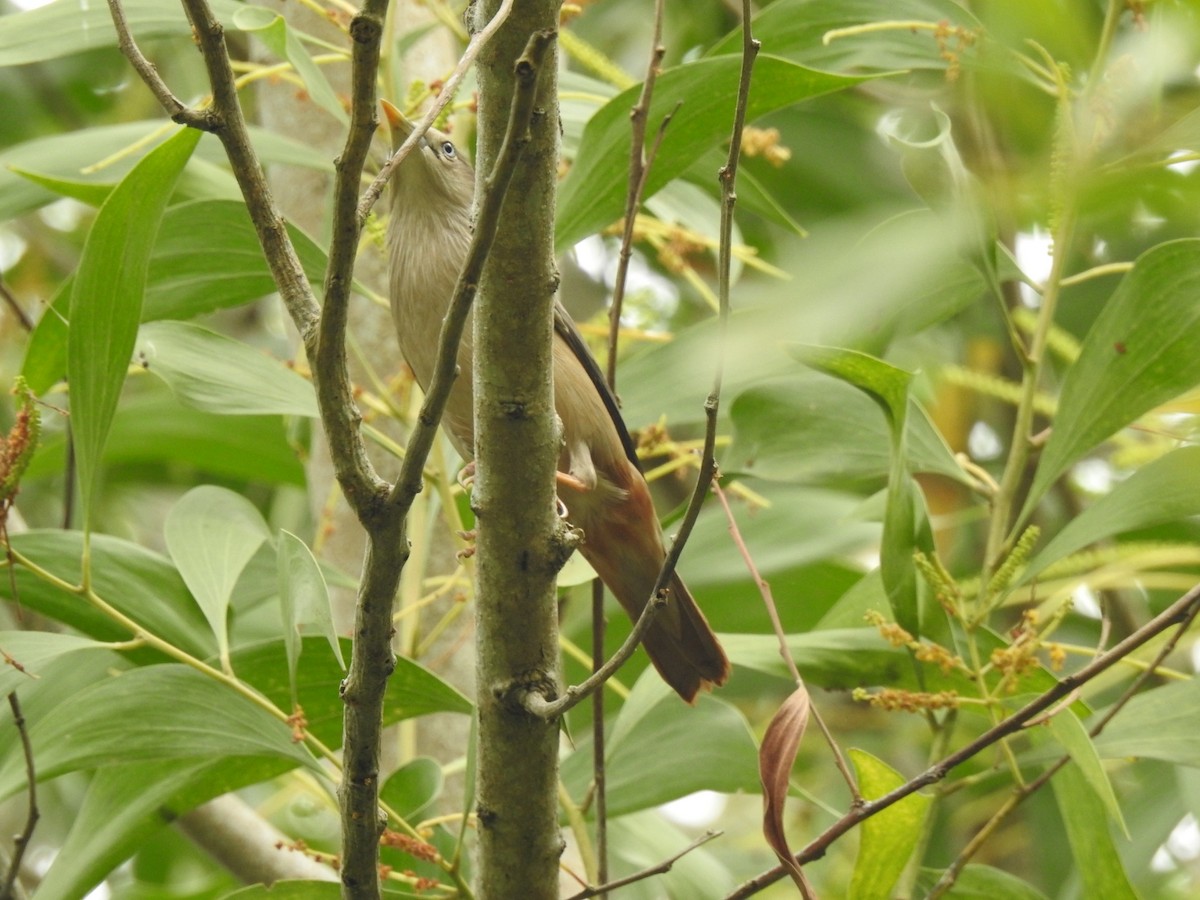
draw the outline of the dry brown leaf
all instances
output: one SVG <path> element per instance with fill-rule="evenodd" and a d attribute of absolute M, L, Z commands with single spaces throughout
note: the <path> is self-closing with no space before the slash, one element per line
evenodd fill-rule
<path fill-rule="evenodd" d="M 786 837 L 783 822 L 783 814 L 788 793 L 789 778 L 810 714 L 810 697 L 805 687 L 801 684 L 783 703 L 772 719 L 764 735 L 759 752 L 759 766 L 764 798 L 763 831 L 766 840 L 789 873 L 804 897 L 808 898 L 814 896 L 800 867 L 795 861 Z"/>

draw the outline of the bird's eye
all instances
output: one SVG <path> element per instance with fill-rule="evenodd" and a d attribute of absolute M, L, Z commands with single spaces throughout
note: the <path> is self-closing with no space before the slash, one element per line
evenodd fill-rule
<path fill-rule="evenodd" d="M 449 159 L 453 159 L 456 155 L 456 150 L 454 144 L 449 141 L 445 141 L 441 146 L 442 151 L 444 156 Z"/>

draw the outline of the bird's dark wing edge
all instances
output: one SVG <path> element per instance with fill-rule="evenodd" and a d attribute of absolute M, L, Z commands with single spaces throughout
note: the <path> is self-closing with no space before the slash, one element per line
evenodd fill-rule
<path fill-rule="evenodd" d="M 641 472 L 641 467 L 636 450 L 636 446 L 622 417 L 618 403 L 606 380 L 604 375 L 575 324 L 561 303 L 556 301 L 554 312 L 554 325 L 556 333 L 561 337 L 581 364 L 600 396 L 607 410 L 619 436 L 628 459 Z"/>

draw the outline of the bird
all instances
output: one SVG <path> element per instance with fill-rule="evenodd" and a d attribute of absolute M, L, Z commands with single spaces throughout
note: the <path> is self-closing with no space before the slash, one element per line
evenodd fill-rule
<path fill-rule="evenodd" d="M 584 533 L 579 551 L 635 622 L 650 599 L 666 554 L 663 536 L 632 440 L 620 414 L 616 400 L 578 330 L 561 304 L 556 300 L 552 351 L 555 409 L 563 428 L 563 443 L 558 462 L 557 489 L 569 522 Z M 390 215 L 387 231 L 390 303 L 401 352 L 422 389 L 427 390 L 433 375 L 441 326 L 471 239 L 475 170 L 448 134 L 431 127 L 391 176 L 389 185 Z M 664 681 L 691 705 L 700 692 L 725 684 L 731 668 L 722 646 L 678 573 L 669 581 L 666 605 L 658 611 L 643 639 L 643 647 Z M 458 372 L 441 423 L 457 451 L 469 464 L 474 458 L 471 358 L 471 327 L 467 326 L 458 353 Z M 382 101 L 394 152 L 415 127 L 393 104 Z"/>

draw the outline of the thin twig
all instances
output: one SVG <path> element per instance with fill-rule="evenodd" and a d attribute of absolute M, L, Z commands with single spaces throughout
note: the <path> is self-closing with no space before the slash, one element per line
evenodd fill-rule
<path fill-rule="evenodd" d="M 8 700 L 16 729 L 20 739 L 25 762 L 28 797 L 28 810 L 24 828 L 13 838 L 13 853 L 0 890 L 0 900 L 7 900 L 14 897 L 22 859 L 27 849 L 40 815 L 37 804 L 36 773 L 33 750 L 17 695 L 14 691 L 8 694 Z"/>
<path fill-rule="evenodd" d="M 536 692 L 527 693 L 522 701 L 530 712 L 547 719 L 554 719 L 564 714 L 599 688 L 634 654 L 657 612 L 668 602 L 660 587 L 654 596 L 646 605 L 627 638 L 613 655 L 590 676 L 578 685 L 568 686 L 560 697 L 554 700 L 547 700 L 544 694 Z M 660 574 L 659 582 L 664 580 Z"/>
<path fill-rule="evenodd" d="M 966 865 L 984 843 L 1017 807 L 1020 803 L 1047 784 L 1053 776 L 1072 760 L 1066 753 L 1032 781 L 1024 785 L 1018 785 L 1002 805 L 972 838 L 942 875 L 931 891 L 928 900 L 936 900 L 950 890 Z M 1200 612 L 1200 602 L 1191 607 L 1189 613 L 1155 656 L 1151 664 L 1134 678 L 1124 692 L 1089 730 L 1090 737 L 1097 738 L 1112 720 L 1154 675 L 1159 666 L 1170 654 Z M 1063 706 L 1069 704 L 1069 697 L 1062 701 Z"/>
<path fill-rule="evenodd" d="M 786 641 L 786 637 L 770 585 L 761 575 L 740 532 L 727 497 L 718 480 L 713 481 L 713 490 L 725 512 L 731 536 L 760 592 L 780 645 L 780 652 L 797 686 L 804 687 L 804 683 Z M 853 805 L 862 803 L 862 796 L 844 755 L 814 703 L 810 705 L 810 715 L 817 724 L 833 754 L 836 765 L 851 793 Z"/>
<path fill-rule="evenodd" d="M 445 81 L 435 100 L 401 145 L 380 170 L 360 198 L 357 211 L 359 228 L 361 228 L 395 170 L 424 136 L 428 129 L 450 101 L 469 68 L 481 50 L 506 20 L 513 7 L 513 0 L 503 0 L 492 19 L 472 37 L 453 72 Z"/>
<path fill-rule="evenodd" d="M 1160 614 L 1083 668 L 1065 677 L 1049 690 L 963 747 L 931 766 L 927 770 L 885 795 L 849 811 L 796 855 L 797 862 L 804 863 L 820 858 L 834 841 L 865 820 L 921 789 L 943 780 L 951 770 L 1008 735 L 1016 733 L 1037 716 L 1170 627 L 1189 621 L 1200 611 L 1200 585 L 1197 585 Z M 749 880 L 726 896 L 725 900 L 740 900 L 787 876 L 783 866 L 777 866 Z"/>
<path fill-rule="evenodd" d="M 662 41 L 662 29 L 665 0 L 655 0 L 653 30 L 650 55 L 639 99 L 631 111 L 631 143 L 629 173 L 629 185 L 627 190 L 623 230 L 611 305 L 606 377 L 609 388 L 616 394 L 616 375 L 619 327 L 629 263 L 632 255 L 632 242 L 637 211 L 640 207 L 650 164 L 644 155 L 647 126 L 653 91 L 665 51 Z"/>
<path fill-rule="evenodd" d="M 203 110 L 193 109 L 178 99 L 158 73 L 157 68 L 143 54 L 133 38 L 120 0 L 108 0 L 109 10 L 117 32 L 119 49 L 171 118 L 175 122 L 204 131 L 213 132 L 218 124 L 211 108 Z"/>
<path fill-rule="evenodd" d="M 587 900 L 594 897 L 600 896 L 604 893 L 670 871 L 673 866 L 679 859 L 706 843 L 722 835 L 721 831 L 707 831 L 682 850 L 665 860 L 650 867 L 626 877 L 604 884 L 586 889 L 569 897 L 568 900 Z"/>
<path fill-rule="evenodd" d="M 16 318 L 22 329 L 26 332 L 31 332 L 33 329 L 33 322 L 4 282 L 0 277 L 0 296 Z"/>
<path fill-rule="evenodd" d="M 607 815 L 605 747 L 604 691 L 597 691 L 592 694 L 593 734 L 593 792 L 596 828 L 596 849 L 597 867 L 595 877 L 597 882 L 602 885 L 608 880 Z M 592 630 L 593 673 L 603 666 L 606 623 L 603 604 L 605 591 L 603 582 L 596 578 L 592 582 L 593 613 Z M 605 898 L 607 894 L 600 894 L 601 900 Z"/>

